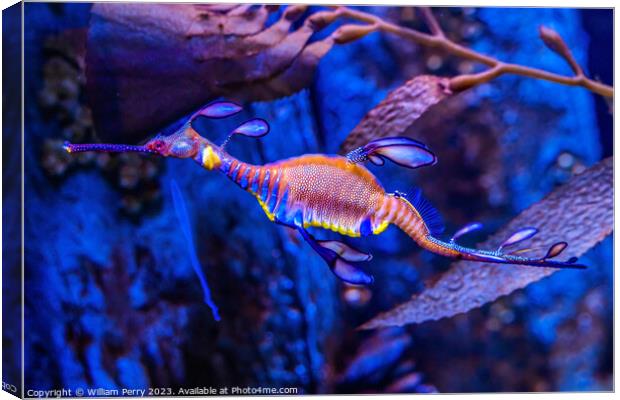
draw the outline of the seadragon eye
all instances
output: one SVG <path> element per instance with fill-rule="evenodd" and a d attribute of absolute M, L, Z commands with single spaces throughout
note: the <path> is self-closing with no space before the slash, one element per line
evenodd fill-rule
<path fill-rule="evenodd" d="M 159 152 L 163 151 L 166 147 L 166 143 L 161 139 L 156 139 L 147 144 L 147 148 Z"/>

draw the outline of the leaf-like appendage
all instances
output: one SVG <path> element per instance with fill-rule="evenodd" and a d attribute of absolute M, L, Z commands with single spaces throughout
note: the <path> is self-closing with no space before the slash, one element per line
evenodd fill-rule
<path fill-rule="evenodd" d="M 341 153 L 347 153 L 353 149 L 364 145 L 372 140 L 384 137 L 401 135 L 422 115 L 432 106 L 447 98 L 452 94 L 449 88 L 449 79 L 428 75 L 421 75 L 410 80 L 390 93 L 386 98 L 367 114 L 346 138 L 341 147 Z"/>
<path fill-rule="evenodd" d="M 487 248 L 496 248 L 508 234 L 523 226 L 534 225 L 540 228 L 540 232 L 531 240 L 533 246 L 547 248 L 560 238 L 570 244 L 563 254 L 568 258 L 581 256 L 611 233 L 613 229 L 613 158 L 607 158 L 552 192 L 544 199 L 527 209 L 480 247 Z M 526 266 L 500 265 L 461 261 L 454 264 L 451 269 L 442 275 L 437 282 L 420 293 L 415 295 L 407 302 L 379 315 L 363 325 L 360 329 L 370 329 L 388 326 L 397 326 L 451 317 L 481 306 L 528 285 L 554 273 L 559 270 L 550 268 L 534 268 Z"/>

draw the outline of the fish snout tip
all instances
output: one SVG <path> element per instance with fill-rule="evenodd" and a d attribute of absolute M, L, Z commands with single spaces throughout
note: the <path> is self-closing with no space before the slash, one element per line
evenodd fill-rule
<path fill-rule="evenodd" d="M 72 145 L 69 141 L 65 141 L 63 144 L 62 148 L 68 153 L 72 153 Z"/>

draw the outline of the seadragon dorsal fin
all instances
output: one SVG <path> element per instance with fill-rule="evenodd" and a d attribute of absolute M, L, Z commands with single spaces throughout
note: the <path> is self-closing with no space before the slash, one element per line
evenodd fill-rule
<path fill-rule="evenodd" d="M 443 233 L 445 229 L 445 227 L 442 216 L 439 212 L 423 195 L 421 189 L 415 187 L 410 194 L 406 195 L 396 192 L 396 195 L 404 196 L 413 206 L 418 212 L 432 235 L 437 236 Z"/>

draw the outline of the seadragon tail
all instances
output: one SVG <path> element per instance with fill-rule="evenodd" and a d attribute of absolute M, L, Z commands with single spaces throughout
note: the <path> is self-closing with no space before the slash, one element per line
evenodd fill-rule
<path fill-rule="evenodd" d="M 532 237 L 539 231 L 535 228 L 527 227 L 514 233 L 495 250 L 485 250 L 466 247 L 457 244 L 455 239 L 465 233 L 481 227 L 478 223 L 469 225 L 460 230 L 449 242 L 439 239 L 438 235 L 442 231 L 438 212 L 416 191 L 410 197 L 399 193 L 390 196 L 385 200 L 390 202 L 390 206 L 393 210 L 388 217 L 389 222 L 396 225 L 409 236 L 421 247 L 436 254 L 455 259 L 492 263 L 525 265 L 535 267 L 542 267 L 572 269 L 585 269 L 585 265 L 575 263 L 578 259 L 573 257 L 566 261 L 551 260 L 559 255 L 568 246 L 564 241 L 553 244 L 543 258 L 530 258 L 505 252 L 505 248 L 524 241 Z"/>

